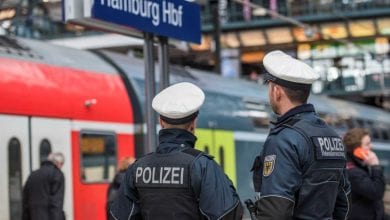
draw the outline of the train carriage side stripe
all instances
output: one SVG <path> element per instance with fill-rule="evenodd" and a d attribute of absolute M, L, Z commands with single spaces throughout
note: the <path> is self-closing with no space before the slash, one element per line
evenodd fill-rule
<path fill-rule="evenodd" d="M 242 141 L 259 142 L 265 142 L 266 139 L 268 135 L 267 133 L 246 132 L 242 131 L 237 131 L 233 133 L 234 135 L 234 139 L 237 141 Z"/>
<path fill-rule="evenodd" d="M 390 144 L 389 142 L 385 143 L 379 142 L 373 142 L 372 145 L 373 145 L 373 149 L 375 150 L 386 151 L 390 151 Z"/>
<path fill-rule="evenodd" d="M 92 121 L 78 120 L 72 120 L 72 130 L 75 131 L 79 131 L 84 129 L 93 130 L 103 130 L 114 131 L 115 133 L 124 134 L 129 134 L 131 135 L 135 133 L 134 130 L 134 125 L 129 123 L 130 124 L 124 123 L 103 122 Z"/>

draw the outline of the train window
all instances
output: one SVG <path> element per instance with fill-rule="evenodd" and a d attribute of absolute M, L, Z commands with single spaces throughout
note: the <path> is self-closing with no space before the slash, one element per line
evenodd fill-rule
<path fill-rule="evenodd" d="M 224 151 L 223 146 L 220 146 L 219 149 L 220 165 L 223 171 L 225 171 L 224 166 L 225 168 L 224 163 Z"/>
<path fill-rule="evenodd" d="M 372 136 L 372 138 L 376 140 L 379 139 L 380 139 L 380 135 L 378 131 L 378 128 L 377 127 L 373 127 L 371 130 Z"/>
<path fill-rule="evenodd" d="M 390 138 L 389 139 L 389 134 L 387 130 L 388 129 L 382 128 L 381 130 L 382 134 L 382 138 L 385 140 L 389 140 Z"/>
<path fill-rule="evenodd" d="M 205 153 L 209 154 L 210 150 L 209 151 L 209 146 L 207 145 L 205 145 L 204 150 Z"/>
<path fill-rule="evenodd" d="M 361 128 L 365 127 L 365 125 L 364 120 L 360 119 L 356 119 L 357 125 L 357 126 Z"/>
<path fill-rule="evenodd" d="M 374 122 L 369 120 L 367 122 L 367 127 L 366 127 L 369 131 L 373 128 L 374 124 Z"/>
<path fill-rule="evenodd" d="M 105 182 L 110 181 L 114 177 L 116 168 L 116 151 L 117 147 L 115 134 L 109 133 L 102 133 L 82 132 L 81 137 L 80 143 L 81 161 L 81 179 L 85 182 Z"/>
<path fill-rule="evenodd" d="M 353 119 L 352 118 L 349 118 L 345 119 L 345 122 L 348 128 L 350 129 L 356 127 Z"/>
<path fill-rule="evenodd" d="M 246 99 L 248 100 L 244 100 L 244 104 L 247 111 L 240 112 L 238 115 L 250 117 L 252 119 L 253 123 L 256 128 L 268 128 L 270 124 L 270 117 L 269 110 L 270 112 L 270 107 L 269 105 L 265 103 L 261 103 L 255 100 Z"/>
<path fill-rule="evenodd" d="M 13 138 L 9 141 L 8 150 L 8 164 L 9 186 L 8 184 L 9 190 L 9 197 L 10 219 L 13 220 L 22 219 L 22 212 L 21 214 L 22 206 L 22 182 L 21 159 L 21 146 L 20 142 L 17 138 Z"/>
<path fill-rule="evenodd" d="M 40 144 L 39 152 L 40 158 L 40 162 L 41 162 L 45 161 L 50 153 L 52 152 L 51 145 L 48 139 L 43 139 Z"/>
<path fill-rule="evenodd" d="M 254 126 L 257 128 L 268 128 L 270 124 L 270 120 L 269 117 L 255 117 L 251 118 L 253 119 Z"/>
<path fill-rule="evenodd" d="M 347 125 L 346 121 L 341 118 L 342 117 L 335 116 L 331 119 L 333 119 L 332 122 L 333 125 L 336 129 L 341 130 L 345 130 L 347 129 Z"/>

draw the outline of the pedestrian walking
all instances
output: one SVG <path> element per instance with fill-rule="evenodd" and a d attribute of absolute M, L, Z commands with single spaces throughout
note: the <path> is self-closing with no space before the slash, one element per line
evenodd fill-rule
<path fill-rule="evenodd" d="M 63 211 L 64 193 L 65 182 L 64 181 L 64 175 L 61 170 L 64 163 L 64 157 L 62 153 L 50 153 L 47 160 L 42 162 L 40 168 L 30 174 L 23 189 L 23 220 L 64 220 L 65 216 Z"/>

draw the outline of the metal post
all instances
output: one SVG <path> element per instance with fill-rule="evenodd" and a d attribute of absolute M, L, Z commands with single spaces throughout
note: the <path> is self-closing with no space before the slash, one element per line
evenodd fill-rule
<path fill-rule="evenodd" d="M 215 71 L 220 74 L 221 74 L 221 67 L 220 56 L 221 51 L 220 38 L 221 33 L 220 22 L 219 11 L 218 2 L 220 1 L 216 0 L 211 0 L 210 3 L 212 15 L 214 29 L 213 31 L 213 35 L 215 46 Z"/>
<path fill-rule="evenodd" d="M 159 73 L 160 77 L 159 88 L 160 91 L 169 86 L 169 68 L 168 39 L 165 37 L 160 36 L 159 39 L 159 46 L 158 50 L 159 60 Z"/>
<path fill-rule="evenodd" d="M 147 131 L 145 136 L 145 140 L 144 153 L 149 153 L 154 151 L 156 147 L 156 123 L 157 125 L 156 115 L 152 108 L 152 100 L 155 94 L 155 74 L 153 50 L 153 35 L 145 32 L 144 35 L 144 52 L 145 74 L 145 118 Z"/>

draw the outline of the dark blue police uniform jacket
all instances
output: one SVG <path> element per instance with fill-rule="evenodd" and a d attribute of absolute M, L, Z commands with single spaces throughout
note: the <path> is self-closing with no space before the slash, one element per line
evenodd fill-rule
<path fill-rule="evenodd" d="M 256 204 L 258 208 L 258 219 L 346 219 L 350 208 L 349 201 L 350 185 L 347 179 L 345 165 L 346 165 L 345 150 L 340 137 L 316 115 L 314 108 L 311 104 L 305 104 L 292 109 L 279 118 L 272 129 L 264 145 L 262 153 L 257 157 L 253 168 L 255 191 L 259 193 L 260 197 Z"/>
<path fill-rule="evenodd" d="M 148 154 L 137 160 L 134 164 L 129 167 L 120 189 L 118 197 L 111 208 L 111 214 L 114 219 L 126 220 L 132 219 L 241 219 L 242 209 L 239 197 L 232 183 L 210 156 L 194 149 L 196 138 L 193 134 L 185 130 L 177 129 L 162 129 L 159 134 L 159 145 L 155 153 Z"/>

